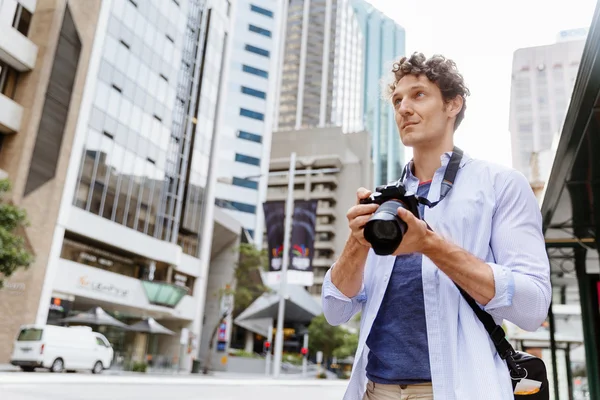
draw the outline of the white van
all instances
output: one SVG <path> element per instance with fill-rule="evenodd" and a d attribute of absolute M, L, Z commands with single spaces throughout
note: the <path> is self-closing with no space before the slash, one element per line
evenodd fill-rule
<path fill-rule="evenodd" d="M 46 368 L 53 372 L 61 372 L 65 370 L 90 370 L 96 374 L 110 367 L 113 357 L 113 349 L 106 337 L 86 326 L 76 327 L 64 327 L 49 325 L 23 325 L 15 342 L 11 359 L 11 364 L 18 366 L 24 371 L 30 372 L 38 368 Z"/>

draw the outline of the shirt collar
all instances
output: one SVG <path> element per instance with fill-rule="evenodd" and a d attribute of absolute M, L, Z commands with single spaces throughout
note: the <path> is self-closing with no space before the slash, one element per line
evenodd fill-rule
<path fill-rule="evenodd" d="M 452 151 L 443 153 L 440 157 L 441 167 L 445 169 L 448 164 L 453 153 Z M 418 179 L 412 174 L 413 166 L 413 160 L 412 158 L 404 168 L 408 168 L 406 175 L 406 179 Z M 463 156 L 458 167 L 461 168 L 465 166 L 467 162 L 471 161 L 471 157 L 467 153 L 463 151 Z"/>

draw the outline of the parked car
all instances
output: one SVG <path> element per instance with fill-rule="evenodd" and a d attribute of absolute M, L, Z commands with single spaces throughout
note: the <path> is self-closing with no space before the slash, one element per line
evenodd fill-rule
<path fill-rule="evenodd" d="M 89 370 L 97 374 L 110 367 L 113 357 L 113 348 L 104 335 L 93 331 L 90 327 L 85 326 L 71 327 L 64 327 L 49 325 L 23 325 L 15 342 L 11 359 L 11 364 L 18 366 L 24 371 L 29 372 L 33 371 L 37 368 L 45 368 L 53 372 L 84 370 Z"/>

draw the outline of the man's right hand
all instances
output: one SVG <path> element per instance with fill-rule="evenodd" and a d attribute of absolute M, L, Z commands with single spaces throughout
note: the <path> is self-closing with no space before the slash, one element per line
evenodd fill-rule
<path fill-rule="evenodd" d="M 360 200 L 367 198 L 371 195 L 372 192 L 362 187 L 357 190 L 357 202 L 355 206 L 351 207 L 347 213 L 347 218 L 349 222 L 349 226 L 351 231 L 351 237 L 364 246 L 371 247 L 370 243 L 365 240 L 364 235 L 364 227 L 372 215 L 378 208 L 378 204 L 360 204 Z"/>

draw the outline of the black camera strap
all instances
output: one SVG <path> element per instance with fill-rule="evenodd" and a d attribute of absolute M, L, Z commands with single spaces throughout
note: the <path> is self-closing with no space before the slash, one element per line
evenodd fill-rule
<path fill-rule="evenodd" d="M 429 201 L 426 197 L 418 197 L 418 202 L 431 208 L 432 208 L 442 201 L 450 191 L 452 189 L 463 155 L 463 151 L 459 148 L 455 146 L 450 160 L 447 165 L 441 186 L 439 200 L 434 202 Z M 401 182 L 404 182 L 405 177 L 410 164 L 406 164 L 401 178 Z"/>

